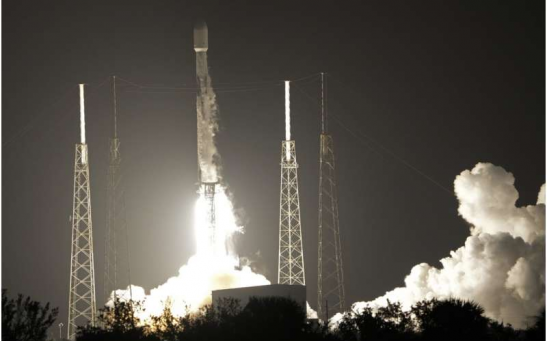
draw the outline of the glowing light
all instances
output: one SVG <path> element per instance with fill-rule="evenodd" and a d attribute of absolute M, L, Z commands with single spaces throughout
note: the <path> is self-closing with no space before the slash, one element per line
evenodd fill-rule
<path fill-rule="evenodd" d="M 169 279 L 163 284 L 154 289 L 147 295 L 143 288 L 136 286 L 132 286 L 133 300 L 143 302 L 142 310 L 135 312 L 142 324 L 149 324 L 152 317 L 161 315 L 165 307 L 169 307 L 174 316 L 181 317 L 189 313 L 196 312 L 203 306 L 211 303 L 211 292 L 215 290 L 251 286 L 266 285 L 271 283 L 262 275 L 254 273 L 249 266 L 241 266 L 238 258 L 232 248 L 231 242 L 234 234 L 242 232 L 242 227 L 237 224 L 233 210 L 233 206 L 223 186 L 217 183 L 214 199 L 216 222 L 214 244 L 211 243 L 207 199 L 202 186 L 199 193 L 199 197 L 195 205 L 195 218 L 194 225 L 196 248 L 196 253 L 179 270 L 178 275 Z M 113 292 L 107 305 L 113 306 L 112 299 L 114 295 L 122 300 L 130 300 L 129 288 Z"/>
<path fill-rule="evenodd" d="M 80 94 L 80 126 L 81 140 L 81 144 L 85 144 L 86 143 L 85 132 L 85 117 L 84 96 L 84 84 L 79 84 Z"/>
<path fill-rule="evenodd" d="M 243 229 L 237 225 L 232 205 L 226 194 L 225 189 L 220 185 L 215 186 L 214 202 L 215 218 L 216 222 L 214 232 L 210 230 L 209 209 L 203 186 L 200 190 L 200 196 L 197 201 L 195 207 L 195 219 L 194 228 L 196 239 L 197 255 L 204 257 L 214 256 L 215 257 L 225 257 L 234 252 L 229 247 L 229 242 L 234 233 L 239 232 Z M 212 232 L 216 235 L 211 236 Z"/>
<path fill-rule="evenodd" d="M 289 81 L 285 81 L 285 125 L 286 141 L 290 141 L 291 139 L 290 124 L 290 83 Z M 290 151 L 287 147 L 286 152 L 286 158 L 288 162 L 290 159 Z"/>

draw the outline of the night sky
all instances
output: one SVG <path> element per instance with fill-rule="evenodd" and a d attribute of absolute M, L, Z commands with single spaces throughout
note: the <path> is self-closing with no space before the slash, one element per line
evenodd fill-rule
<path fill-rule="evenodd" d="M 195 54 L 193 48 L 193 23 L 201 16 L 209 26 L 209 64 L 220 107 L 221 129 L 218 138 L 225 179 L 233 193 L 237 208 L 244 212 L 247 232 L 236 241 L 239 255 L 251 258 L 272 283 L 277 277 L 280 165 L 281 141 L 284 137 L 284 92 L 281 80 L 294 80 L 321 72 L 328 72 L 330 127 L 336 148 L 340 219 L 346 282 L 346 301 L 370 300 L 402 284 L 411 267 L 423 261 L 433 265 L 463 244 L 470 226 L 457 215 L 457 200 L 452 193 L 455 176 L 482 161 L 496 164 L 515 174 L 520 205 L 535 203 L 539 188 L 545 181 L 545 5 L 543 1 L 432 1 L 297 2 L 228 2 L 206 6 L 184 1 L 3 1 L 2 156 L 2 287 L 60 307 L 59 321 L 66 324 L 69 278 L 74 146 L 79 140 L 78 83 L 87 83 L 87 138 L 89 146 L 98 303 L 102 304 L 108 140 L 112 133 L 109 84 L 100 85 L 112 74 L 134 83 L 157 87 L 195 87 Z M 192 225 L 196 186 L 196 100 L 193 91 L 141 89 L 119 82 L 119 133 L 126 186 L 133 283 L 150 290 L 173 276 L 194 252 Z M 292 130 L 297 152 L 308 299 L 315 308 L 317 277 L 317 224 L 320 112 L 320 85 L 318 76 L 300 81 L 292 89 Z"/>

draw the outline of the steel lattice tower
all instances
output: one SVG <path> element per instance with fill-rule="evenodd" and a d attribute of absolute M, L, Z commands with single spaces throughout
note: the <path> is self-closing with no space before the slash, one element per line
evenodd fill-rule
<path fill-rule="evenodd" d="M 117 109 L 116 86 L 116 79 L 113 75 L 112 81 L 113 117 L 114 128 L 113 137 L 110 141 L 109 165 L 107 175 L 107 206 L 106 225 L 105 248 L 104 283 L 103 287 L 104 291 L 104 300 L 107 301 L 112 291 L 120 288 L 124 288 L 130 285 L 130 262 L 125 206 L 125 195 L 122 183 L 121 168 L 120 141 L 117 135 Z"/>
<path fill-rule="evenodd" d="M 95 324 L 96 312 L 96 304 L 93 247 L 91 202 L 89 168 L 88 147 L 85 141 L 85 124 L 83 106 L 83 83 L 80 87 L 81 119 L 81 143 L 76 145 L 75 151 L 74 182 L 72 225 L 71 264 L 67 339 L 74 340 L 77 326 L 87 323 Z"/>
<path fill-rule="evenodd" d="M 335 170 L 335 158 L 333 140 L 332 136 L 328 133 L 325 78 L 323 72 L 321 76 L 322 84 L 322 131 L 320 137 L 320 165 L 319 196 L 318 253 L 318 300 L 317 304 L 318 316 L 328 321 L 329 311 L 324 311 L 325 306 L 333 312 L 342 312 L 345 307 L 345 298 L 342 252 L 340 237 L 337 194 Z"/>
<path fill-rule="evenodd" d="M 295 141 L 283 141 L 282 146 L 281 169 L 280 212 L 279 245 L 278 284 L 305 285 L 305 275 L 301 227 L 299 197 L 297 169 L 298 165 L 296 161 Z"/>

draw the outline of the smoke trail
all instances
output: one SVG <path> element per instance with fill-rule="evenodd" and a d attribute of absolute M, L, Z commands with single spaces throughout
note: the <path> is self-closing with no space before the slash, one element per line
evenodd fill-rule
<path fill-rule="evenodd" d="M 206 52 L 200 52 L 196 54 L 197 58 L 197 76 L 200 89 L 200 93 L 197 99 L 197 121 L 198 143 L 198 159 L 202 181 L 207 182 L 218 182 L 218 168 L 219 155 L 214 138 L 218 130 L 218 109 L 216 101 L 216 97 L 208 71 Z"/>
<path fill-rule="evenodd" d="M 454 182 L 455 193 L 459 201 L 459 213 L 471 226 L 470 235 L 463 246 L 441 260 L 442 268 L 438 269 L 425 263 L 414 266 L 405 280 L 405 287 L 397 288 L 370 302 L 357 302 L 352 307 L 356 312 L 366 306 L 378 307 L 386 305 L 387 300 L 401 302 L 406 309 L 417 302 L 424 299 L 457 297 L 472 300 L 483 306 L 488 317 L 511 324 L 518 328 L 524 328 L 530 322 L 529 318 L 537 315 L 545 305 L 545 184 L 541 188 L 537 204 L 521 207 L 515 205 L 519 195 L 514 185 L 515 180 L 512 174 L 501 168 L 488 163 L 479 163 L 471 171 L 467 170 L 461 173 Z M 341 317 L 339 315 L 334 318 L 335 323 Z"/>
<path fill-rule="evenodd" d="M 81 144 L 85 144 L 86 143 L 85 132 L 85 117 L 84 96 L 84 84 L 79 84 L 80 94 L 80 126 L 81 140 Z"/>

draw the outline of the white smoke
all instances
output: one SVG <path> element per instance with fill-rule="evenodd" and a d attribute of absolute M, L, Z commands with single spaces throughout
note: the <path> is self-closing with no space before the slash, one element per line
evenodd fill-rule
<path fill-rule="evenodd" d="M 233 208 L 223 186 L 218 185 L 215 197 L 215 210 L 217 219 L 215 244 L 211 245 L 210 239 L 207 233 L 209 226 L 203 194 L 198 200 L 195 207 L 195 228 L 196 254 L 189 259 L 187 263 L 179 269 L 178 275 L 169 279 L 163 284 L 152 290 L 147 295 L 144 288 L 132 285 L 131 290 L 116 290 L 115 295 L 123 300 L 129 300 L 132 296 L 133 300 L 142 302 L 144 310 L 138 311 L 136 316 L 144 323 L 150 322 L 152 316 L 160 316 L 165 307 L 169 306 L 174 316 L 180 317 L 190 312 L 196 312 L 200 307 L 211 303 L 211 292 L 214 290 L 271 284 L 263 275 L 255 273 L 248 265 L 241 265 L 238 258 L 229 247 L 232 237 L 242 229 L 237 224 L 233 212 Z M 113 295 L 107 304 L 111 306 Z"/>
<path fill-rule="evenodd" d="M 200 307 L 212 303 L 211 291 L 215 290 L 251 286 L 266 285 L 271 283 L 264 276 L 254 273 L 248 266 L 238 267 L 237 258 L 231 257 L 217 258 L 213 260 L 199 255 L 194 255 L 188 260 L 187 264 L 181 267 L 177 276 L 171 277 L 163 284 L 153 289 L 147 295 L 143 287 L 132 286 L 132 296 L 134 301 L 143 302 L 143 310 L 137 312 L 137 316 L 143 324 L 149 323 L 151 316 L 160 316 L 167 305 L 175 317 L 181 317 L 189 313 L 198 311 Z M 114 293 L 122 299 L 129 300 L 129 290 L 118 290 Z M 112 300 L 107 304 L 112 305 Z"/>
<path fill-rule="evenodd" d="M 545 305 L 545 183 L 541 188 L 537 204 L 523 207 L 516 207 L 518 193 L 514 186 L 515 179 L 512 174 L 497 166 L 487 163 L 479 163 L 471 171 L 467 170 L 457 176 L 454 185 L 456 195 L 459 201 L 459 213 L 471 226 L 471 233 L 464 245 L 441 260 L 442 268 L 438 269 L 425 263 L 414 266 L 405 280 L 405 287 L 397 288 L 370 302 L 357 302 L 352 307 L 356 312 L 367 306 L 377 307 L 386 305 L 388 300 L 401 303 L 404 309 L 408 309 L 414 304 L 424 299 L 456 297 L 475 301 L 483 307 L 488 317 L 511 324 L 518 328 L 524 328 L 531 322 L 530 318 L 537 315 Z M 340 319 L 339 315 L 334 318 L 333 323 Z"/>
<path fill-rule="evenodd" d="M 316 311 L 312 308 L 311 307 L 307 301 L 306 303 L 306 314 L 308 319 L 318 319 L 318 316 L 317 311 Z"/>

